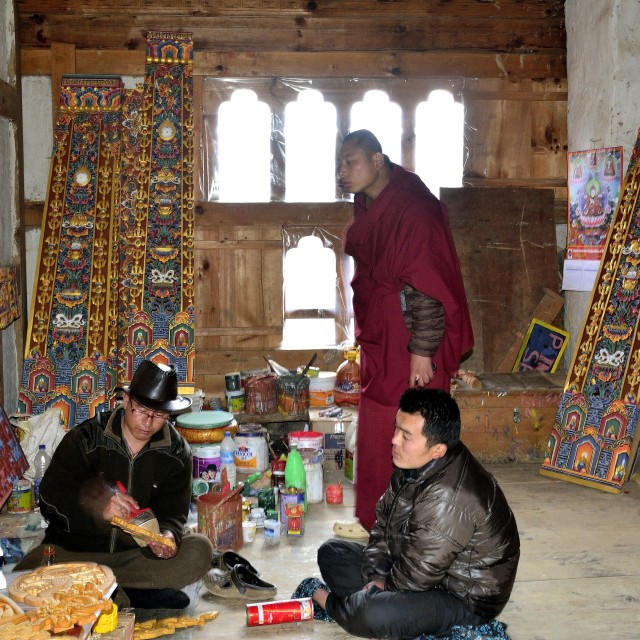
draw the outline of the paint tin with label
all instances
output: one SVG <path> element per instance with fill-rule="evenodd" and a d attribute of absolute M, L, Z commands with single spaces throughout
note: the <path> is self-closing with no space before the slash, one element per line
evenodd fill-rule
<path fill-rule="evenodd" d="M 241 389 L 236 391 L 226 391 L 227 411 L 234 414 L 244 412 L 245 406 L 245 391 Z"/>
<path fill-rule="evenodd" d="M 193 477 L 202 479 L 209 483 L 220 482 L 221 460 L 221 454 L 220 445 L 215 445 L 192 445 L 193 463 Z"/>
<path fill-rule="evenodd" d="M 313 603 L 311 598 L 302 598 L 296 599 L 250 604 L 246 604 L 246 625 L 249 627 L 313 620 Z"/>
<path fill-rule="evenodd" d="M 266 439 L 267 429 L 259 425 L 243 425 L 237 430 L 235 438 L 236 447 L 235 456 L 235 463 L 237 472 L 248 474 L 266 471 L 269 465 L 269 453 Z"/>
<path fill-rule="evenodd" d="M 8 499 L 7 510 L 10 513 L 25 513 L 31 511 L 32 507 L 32 486 L 30 481 L 24 478 L 16 481 Z"/>
<path fill-rule="evenodd" d="M 240 372 L 232 372 L 225 374 L 225 386 L 227 391 L 238 391 L 242 389 L 241 378 Z"/>

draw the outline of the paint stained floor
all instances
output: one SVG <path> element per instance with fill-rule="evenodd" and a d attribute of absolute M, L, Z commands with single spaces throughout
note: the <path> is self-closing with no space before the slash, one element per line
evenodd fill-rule
<path fill-rule="evenodd" d="M 499 619 L 508 625 L 507 632 L 513 640 L 601 640 L 605 638 L 636 640 L 640 637 L 640 554 L 638 542 L 640 527 L 640 487 L 633 482 L 626 483 L 624 493 L 615 495 L 541 476 L 537 464 L 485 465 L 497 478 L 516 516 L 521 538 L 521 560 L 512 597 Z M 302 578 L 319 575 L 315 557 L 318 546 L 331 535 L 334 521 L 353 519 L 353 489 L 345 482 L 345 500 L 341 506 L 322 504 L 310 505 L 304 535 L 299 538 L 282 537 L 276 546 L 266 546 L 260 532 L 254 542 L 246 545 L 238 552 L 253 563 L 263 578 L 278 587 L 278 599 L 288 599 Z M 246 602 L 212 597 L 203 587 L 194 613 L 213 610 L 219 611 L 219 617 L 202 628 L 177 632 L 173 638 L 231 640 L 280 637 L 289 640 L 338 640 L 351 637 L 335 624 L 317 621 L 246 628 Z"/>

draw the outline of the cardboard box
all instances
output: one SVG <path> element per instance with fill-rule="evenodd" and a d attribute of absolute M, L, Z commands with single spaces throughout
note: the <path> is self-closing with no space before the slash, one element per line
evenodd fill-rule
<path fill-rule="evenodd" d="M 324 433 L 324 467 L 325 471 L 341 470 L 344 468 L 345 456 L 345 433 Z"/>

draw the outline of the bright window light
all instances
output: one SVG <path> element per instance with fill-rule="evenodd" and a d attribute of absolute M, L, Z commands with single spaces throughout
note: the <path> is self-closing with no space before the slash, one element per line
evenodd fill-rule
<path fill-rule="evenodd" d="M 399 105 L 390 101 L 386 92 L 379 90 L 372 90 L 365 93 L 363 101 L 353 104 L 351 111 L 351 124 L 350 131 L 362 129 L 368 129 L 377 137 L 381 144 L 383 152 L 395 163 L 401 164 L 402 111 Z"/>
<path fill-rule="evenodd" d="M 285 255 L 284 264 L 284 284 L 285 316 L 298 312 L 305 312 L 306 317 L 285 318 L 282 345 L 291 349 L 336 345 L 336 325 L 335 321 L 337 276 L 335 252 L 330 248 L 324 246 L 322 240 L 316 236 L 304 236 L 298 240 L 297 246 L 288 250 Z"/>
<path fill-rule="evenodd" d="M 255 92 L 247 89 L 240 89 L 233 92 L 231 99 L 220 105 L 217 136 L 219 144 L 218 157 L 219 183 L 219 202 L 269 202 L 271 193 L 270 149 L 271 131 L 271 114 L 267 103 L 259 102 Z"/>
<path fill-rule="evenodd" d="M 416 172 L 437 198 L 441 187 L 458 187 L 462 186 L 463 164 L 464 109 L 462 104 L 455 102 L 451 93 L 443 90 L 434 90 L 429 96 L 428 101 L 420 103 L 416 110 L 416 125 L 415 164 Z"/>
<path fill-rule="evenodd" d="M 285 164 L 286 202 L 326 202 L 335 200 L 336 194 L 335 161 L 336 154 L 337 114 L 335 106 L 325 101 L 321 92 L 311 89 L 300 91 L 297 100 L 288 104 L 285 108 Z"/>
<path fill-rule="evenodd" d="M 336 308 L 336 257 L 333 250 L 324 246 L 321 239 L 316 236 L 303 236 L 298 242 L 297 247 L 289 249 L 286 253 L 284 270 L 285 278 L 285 312 L 314 309 L 327 311 L 333 314 Z"/>

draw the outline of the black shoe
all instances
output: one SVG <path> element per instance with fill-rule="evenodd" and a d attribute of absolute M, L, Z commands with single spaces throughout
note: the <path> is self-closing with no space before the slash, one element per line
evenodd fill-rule
<path fill-rule="evenodd" d="M 125 591 L 130 601 L 130 606 L 134 608 L 149 609 L 184 609 L 189 605 L 190 601 L 188 596 L 182 591 L 170 588 L 160 589 L 137 589 L 127 588 Z"/>
<path fill-rule="evenodd" d="M 232 551 L 226 551 L 222 552 L 218 551 L 214 551 L 214 555 L 212 560 L 211 567 L 222 571 L 231 572 L 236 565 L 241 565 L 255 575 L 259 575 L 258 571 L 247 559 Z"/>

